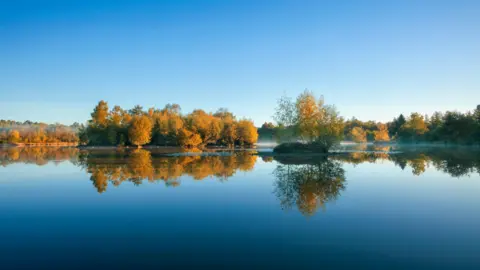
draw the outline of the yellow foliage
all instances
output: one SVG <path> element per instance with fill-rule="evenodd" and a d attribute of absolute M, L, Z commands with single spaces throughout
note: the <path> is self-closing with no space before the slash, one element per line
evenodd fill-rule
<path fill-rule="evenodd" d="M 237 139 L 240 143 L 241 144 L 252 145 L 257 142 L 258 136 L 258 132 L 252 121 L 244 119 L 245 120 L 240 120 L 237 124 L 237 136 L 236 134 Z"/>
<path fill-rule="evenodd" d="M 367 140 L 367 134 L 365 130 L 363 128 L 359 127 L 355 127 L 351 130 L 350 135 L 351 139 L 355 142 L 359 143 L 366 142 Z"/>
<path fill-rule="evenodd" d="M 151 119 L 144 115 L 139 115 L 132 118 L 128 132 L 130 142 L 134 145 L 140 146 L 150 142 L 151 136 L 152 124 Z"/>
<path fill-rule="evenodd" d="M 195 147 L 201 144 L 202 142 L 202 140 L 199 134 L 194 133 L 186 129 L 181 129 L 178 135 L 179 145 L 183 147 Z"/>
<path fill-rule="evenodd" d="M 8 138 L 8 142 L 12 143 L 16 143 L 20 141 L 20 135 L 19 131 L 15 130 L 11 130 L 9 133 Z"/>
<path fill-rule="evenodd" d="M 384 124 L 378 124 L 377 129 L 378 127 L 378 130 L 374 132 L 375 136 L 374 138 L 376 142 L 386 142 L 390 140 L 389 134 L 388 133 L 388 129 L 386 125 Z"/>

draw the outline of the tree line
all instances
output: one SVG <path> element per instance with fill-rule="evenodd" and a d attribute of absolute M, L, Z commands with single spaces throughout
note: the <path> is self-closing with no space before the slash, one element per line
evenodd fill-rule
<path fill-rule="evenodd" d="M 323 97 L 317 99 L 311 91 L 306 90 L 294 100 L 288 97 L 283 97 L 279 99 L 274 117 L 277 123 L 265 122 L 258 130 L 260 140 L 283 142 L 291 143 L 285 145 L 300 148 L 308 146 L 313 152 L 314 145 L 321 153 L 326 151 L 343 140 L 360 143 L 369 142 L 388 142 L 393 140 L 398 143 L 431 143 L 464 144 L 471 145 L 480 143 L 480 105 L 473 110 L 464 113 L 456 111 L 436 112 L 431 116 L 419 114 L 415 112 L 406 117 L 402 114 L 390 121 L 385 123 L 370 121 L 363 122 L 354 117 L 345 121 L 339 114 L 335 107 L 324 103 Z M 283 150 L 280 146 L 277 150 Z"/>
<path fill-rule="evenodd" d="M 139 105 L 129 110 L 124 110 L 119 106 L 115 106 L 110 110 L 107 102 L 101 100 L 94 109 L 86 128 L 80 130 L 79 136 L 81 143 L 89 145 L 104 145 L 123 146 L 128 145 L 141 146 L 146 145 L 169 146 L 179 146 L 189 148 L 201 147 L 209 145 L 214 145 L 231 147 L 236 146 L 249 146 L 256 143 L 258 136 L 257 129 L 251 120 L 245 119 L 239 119 L 226 109 L 220 109 L 214 113 L 208 113 L 198 108 L 189 114 L 182 114 L 180 106 L 176 104 L 167 104 L 163 109 L 153 108 L 145 110 Z"/>
<path fill-rule="evenodd" d="M 77 133 L 81 125 L 77 123 L 69 126 L 63 125 L 58 123 L 54 124 L 49 124 L 29 121 L 21 122 L 9 120 L 0 120 L 0 143 L 7 143 L 16 144 L 20 143 L 29 144 L 46 144 L 69 143 L 77 143 L 79 140 Z"/>

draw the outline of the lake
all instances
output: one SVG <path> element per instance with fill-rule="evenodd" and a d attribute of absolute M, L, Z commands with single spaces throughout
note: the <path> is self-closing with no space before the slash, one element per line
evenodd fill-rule
<path fill-rule="evenodd" d="M 268 150 L 259 150 L 260 156 L 250 151 L 212 152 L 207 155 L 190 154 L 166 155 L 160 151 L 136 150 L 113 151 L 39 147 L 0 149 L 0 255 L 1 269 L 84 269 L 113 268 L 158 269 L 175 267 L 244 269 L 252 267 L 282 269 L 480 269 L 480 152 L 461 148 L 403 148 L 364 146 L 351 146 L 342 153 L 325 158 L 301 157 L 274 157 L 268 155 Z"/>

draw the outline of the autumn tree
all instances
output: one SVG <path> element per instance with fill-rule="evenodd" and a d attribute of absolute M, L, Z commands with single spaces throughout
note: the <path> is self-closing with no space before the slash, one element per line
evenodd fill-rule
<path fill-rule="evenodd" d="M 358 143 L 362 143 L 367 141 L 367 134 L 366 132 L 363 128 L 359 127 L 355 127 L 351 130 L 350 135 L 350 137 L 353 141 Z"/>
<path fill-rule="evenodd" d="M 252 121 L 250 120 L 242 119 L 244 120 L 240 120 L 237 124 L 236 137 L 239 142 L 240 145 L 252 145 L 256 142 L 258 138 L 258 134 L 257 129 L 254 125 Z"/>
<path fill-rule="evenodd" d="M 220 137 L 221 129 L 220 120 L 211 114 L 209 114 L 202 110 L 195 110 L 190 114 L 186 118 L 187 127 L 191 132 L 199 134 L 202 140 L 202 144 L 215 143 Z"/>
<path fill-rule="evenodd" d="M 202 143 L 202 140 L 199 134 L 194 133 L 186 129 L 181 129 L 179 132 L 178 137 L 178 141 L 180 146 L 188 148 L 194 148 L 198 146 Z"/>
<path fill-rule="evenodd" d="M 388 125 L 382 124 L 381 123 L 377 125 L 378 130 L 376 131 L 375 132 L 375 142 L 386 142 L 390 140 L 389 134 L 387 126 Z"/>
<path fill-rule="evenodd" d="M 234 146 L 238 138 L 237 132 L 238 128 L 236 123 L 234 122 L 224 122 L 222 130 L 220 136 L 221 143 L 230 147 Z"/>
<path fill-rule="evenodd" d="M 427 124 L 425 123 L 424 118 L 421 114 L 417 113 L 412 113 L 408 120 L 401 127 L 398 133 L 399 140 L 400 139 L 405 141 L 409 140 L 410 141 L 417 141 L 421 139 L 422 139 L 422 137 L 428 130 Z"/>
<path fill-rule="evenodd" d="M 20 142 L 21 136 L 20 138 L 20 134 L 18 130 L 11 130 L 8 135 L 8 142 L 11 143 L 16 143 Z"/>
<path fill-rule="evenodd" d="M 145 144 L 149 143 L 151 138 L 152 123 L 150 119 L 145 115 L 135 115 L 132 120 L 129 127 L 128 132 L 129 139 L 132 144 L 140 147 Z"/>
<path fill-rule="evenodd" d="M 115 106 L 110 112 L 106 102 L 102 101 L 95 108 L 87 129 L 78 129 L 83 144 L 87 143 L 91 145 L 123 145 L 127 142 L 137 145 L 148 143 L 159 145 L 181 146 L 196 147 L 210 144 L 230 146 L 237 144 L 254 144 L 258 138 L 257 132 L 253 132 L 254 126 L 242 122 L 239 128 L 237 119 L 231 112 L 223 108 L 214 113 L 209 113 L 202 110 L 197 110 L 182 116 L 180 106 L 176 104 L 168 104 L 162 109 L 149 108 L 146 113 L 139 104 L 129 110 L 124 110 L 119 106 Z M 143 132 L 139 132 L 137 126 L 145 124 L 148 119 L 151 123 L 151 133 L 149 137 Z M 240 131 L 242 138 L 237 138 Z"/>
<path fill-rule="evenodd" d="M 319 127 L 319 121 L 321 117 L 321 110 L 324 104 L 323 99 L 317 101 L 315 97 L 311 91 L 306 90 L 298 96 L 295 104 L 297 117 L 296 118 L 297 122 L 296 123 L 297 128 L 299 137 L 304 141 L 309 142 L 314 141 L 319 135 L 320 130 Z"/>
<path fill-rule="evenodd" d="M 94 109 L 93 113 L 91 113 L 91 117 L 92 117 L 91 123 L 96 126 L 102 127 L 106 127 L 108 122 L 107 123 L 108 111 L 108 103 L 104 101 L 102 99 Z"/>
<path fill-rule="evenodd" d="M 153 137 L 152 141 L 157 144 L 161 144 L 168 145 L 174 144 L 177 139 L 180 129 L 182 129 L 184 125 L 184 122 L 180 114 L 180 106 L 176 104 L 167 104 L 163 110 L 153 110 L 152 117 L 154 126 L 153 131 Z"/>
<path fill-rule="evenodd" d="M 285 145 L 277 147 L 275 151 L 295 151 L 301 149 L 317 152 L 327 152 L 333 146 L 337 144 L 343 139 L 344 131 L 344 121 L 334 106 L 324 104 L 323 97 L 317 101 L 312 92 L 305 90 L 297 99 L 294 106 L 290 99 L 284 97 L 279 100 L 275 115 L 279 125 L 288 124 L 290 129 L 294 131 L 289 134 L 295 139 L 300 139 L 304 145 L 297 145 L 293 147 L 285 147 Z"/>
<path fill-rule="evenodd" d="M 117 105 L 110 111 L 109 116 L 109 122 L 115 126 L 120 127 L 123 123 L 123 118 L 124 112 L 121 108 L 121 107 Z"/>
<path fill-rule="evenodd" d="M 226 109 L 224 108 L 220 108 L 214 115 L 214 117 L 220 118 L 221 122 L 220 120 L 221 131 L 219 140 L 222 145 L 226 145 L 230 147 L 232 147 L 235 143 L 237 139 L 237 124 L 236 117 L 230 112 Z"/>

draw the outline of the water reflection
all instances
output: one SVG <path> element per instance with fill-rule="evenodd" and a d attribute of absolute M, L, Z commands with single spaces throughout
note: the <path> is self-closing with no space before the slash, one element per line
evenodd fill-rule
<path fill-rule="evenodd" d="M 66 161 L 83 169 L 88 175 L 93 186 L 98 193 L 105 193 L 110 186 L 118 186 L 126 182 L 139 185 L 145 182 L 152 183 L 163 183 L 169 187 L 178 187 L 182 176 L 187 176 L 195 180 L 212 179 L 225 182 L 238 171 L 252 171 L 258 159 L 254 152 L 238 151 L 225 153 L 215 152 L 204 155 L 184 155 L 170 156 L 166 154 L 142 149 L 128 150 L 81 150 L 69 147 L 58 148 L 50 147 L 26 147 L 24 148 L 8 148 L 0 149 L 0 165 L 5 166 L 16 163 L 34 164 L 41 166 L 51 162 L 56 164 Z M 353 164 L 390 162 L 403 170 L 408 169 L 416 176 L 421 175 L 429 168 L 457 177 L 480 173 L 480 151 L 452 151 L 448 149 L 409 149 L 399 152 L 389 147 L 366 148 L 360 145 L 358 149 L 324 157 L 300 156 L 261 156 L 262 162 L 269 163 L 275 162 L 276 166 L 273 171 L 274 181 L 273 193 L 278 198 L 281 208 L 286 210 L 294 208 L 306 216 L 314 215 L 319 209 L 324 209 L 328 203 L 335 201 L 346 187 L 347 183 L 343 164 Z"/>
<path fill-rule="evenodd" d="M 229 155 L 216 155 L 200 156 L 202 155 L 172 157 L 168 156 L 153 157 L 150 151 L 141 149 L 123 154 L 119 153 L 113 158 L 107 158 L 91 154 L 85 155 L 79 160 L 79 164 L 91 175 L 90 179 L 99 193 L 106 191 L 108 184 L 111 183 L 115 186 L 119 186 L 122 182 L 131 182 L 136 185 L 140 185 L 145 179 L 149 182 L 163 182 L 168 186 L 177 186 L 181 184 L 177 180 L 183 175 L 187 175 L 196 180 L 201 180 L 210 177 L 223 181 L 234 175 L 237 170 L 242 171 L 248 171 L 252 170 L 256 162 L 257 156 L 247 152 L 236 152 Z"/>
<path fill-rule="evenodd" d="M 313 160 L 310 164 L 296 165 L 287 163 L 278 165 L 273 173 L 275 177 L 275 190 L 274 192 L 280 201 L 282 209 L 290 209 L 296 205 L 299 211 L 305 215 L 312 215 L 320 208 L 325 209 L 325 203 L 336 200 L 344 189 L 346 184 L 345 173 L 341 163 L 337 161 L 324 158 Z"/>
<path fill-rule="evenodd" d="M 72 147 L 48 147 L 29 147 L 0 148 L 0 165 L 5 167 L 11 164 L 17 163 L 34 164 L 41 166 L 51 162 L 59 163 L 65 161 L 69 161 L 75 164 L 78 159 L 79 153 L 79 149 Z"/>
<path fill-rule="evenodd" d="M 111 150 L 105 151 L 82 150 L 72 147 L 26 147 L 22 148 L 0 148 L 0 165 L 4 167 L 15 163 L 35 164 L 41 166 L 50 162 L 59 163 L 66 161 L 83 168 L 96 179 L 101 179 L 104 173 L 110 181 L 117 185 L 123 181 L 128 180 L 138 184 L 144 179 L 151 181 L 158 180 L 164 180 L 170 185 L 178 185 L 173 181 L 168 181 L 177 179 L 182 175 L 188 175 L 198 180 L 211 176 L 224 180 L 233 175 L 237 170 L 246 171 L 251 171 L 258 158 L 250 152 L 231 152 L 224 155 L 192 156 L 179 156 L 173 157 L 142 149 L 136 150 Z M 354 145 L 346 152 L 331 155 L 328 159 L 355 165 L 366 163 L 391 162 L 403 170 L 409 168 L 413 175 L 422 175 L 429 167 L 448 174 L 453 177 L 467 176 L 473 174 L 480 173 L 480 151 L 451 149 L 446 148 L 396 149 L 390 146 L 378 146 Z M 266 155 L 261 157 L 263 162 L 276 162 L 301 165 L 306 164 L 315 164 L 316 158 L 298 156 L 294 157 L 274 157 Z"/>
<path fill-rule="evenodd" d="M 359 152 L 355 152 L 344 154 L 338 154 L 330 158 L 355 165 L 367 162 L 374 163 L 381 161 L 389 161 L 399 167 L 403 170 L 410 166 L 412 174 L 418 176 L 423 174 L 429 166 L 437 170 L 448 174 L 453 177 L 457 177 L 468 176 L 472 174 L 480 173 L 480 151 L 473 151 L 463 150 L 463 151 L 444 149 L 422 149 L 420 150 L 407 150 L 398 153 L 380 152 L 371 152 L 367 151 Z"/>

